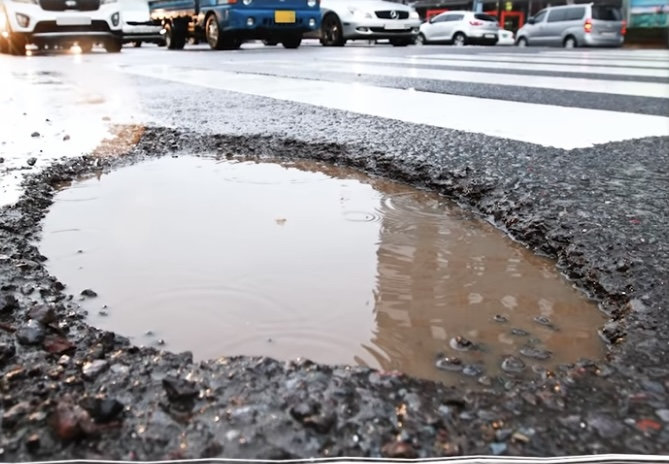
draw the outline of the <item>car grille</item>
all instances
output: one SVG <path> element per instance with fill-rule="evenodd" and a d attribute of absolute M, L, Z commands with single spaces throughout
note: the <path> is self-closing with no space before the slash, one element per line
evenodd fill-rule
<path fill-rule="evenodd" d="M 409 16 L 409 12 L 403 11 L 396 11 L 397 15 L 398 15 L 397 18 L 392 18 L 391 15 L 391 10 L 387 10 L 385 11 L 376 11 L 375 13 L 377 17 L 377 18 L 384 19 L 407 19 Z"/>
<path fill-rule="evenodd" d="M 102 20 L 94 20 L 90 26 L 58 26 L 55 21 L 39 21 L 35 26 L 34 33 L 70 33 L 83 32 L 81 33 L 90 32 L 109 32 L 110 30 L 106 21 Z"/>
<path fill-rule="evenodd" d="M 80 11 L 94 11 L 100 9 L 100 0 L 40 0 L 40 5 L 43 10 L 48 11 L 65 11 L 69 10 Z"/>

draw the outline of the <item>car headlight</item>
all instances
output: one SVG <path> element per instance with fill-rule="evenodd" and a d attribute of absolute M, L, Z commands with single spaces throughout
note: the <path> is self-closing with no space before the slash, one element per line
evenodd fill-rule
<path fill-rule="evenodd" d="M 371 13 L 361 10 L 353 8 L 349 9 L 350 14 L 357 18 L 372 18 L 372 17 Z"/>
<path fill-rule="evenodd" d="M 419 14 L 415 11 L 411 11 L 409 15 L 409 18 L 412 19 L 420 19 Z"/>
<path fill-rule="evenodd" d="M 307 2 L 307 6 L 312 8 L 318 5 L 318 1 L 316 0 L 308 0 Z"/>

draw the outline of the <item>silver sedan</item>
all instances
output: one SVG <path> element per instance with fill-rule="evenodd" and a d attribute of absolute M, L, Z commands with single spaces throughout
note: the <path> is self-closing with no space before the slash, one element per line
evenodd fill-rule
<path fill-rule="evenodd" d="M 421 21 L 417 12 L 411 7 L 390 1 L 378 0 L 322 0 L 321 4 L 322 20 L 322 25 L 317 37 L 323 46 L 344 46 L 348 40 L 389 40 L 394 46 L 404 46 L 414 43 L 419 31 Z"/>

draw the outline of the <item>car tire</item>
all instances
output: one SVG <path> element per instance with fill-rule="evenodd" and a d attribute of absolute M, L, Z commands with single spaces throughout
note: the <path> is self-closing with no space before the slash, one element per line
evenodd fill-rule
<path fill-rule="evenodd" d="M 9 52 L 9 47 L 7 39 L 3 38 L 5 37 L 0 37 L 0 54 L 8 54 Z"/>
<path fill-rule="evenodd" d="M 335 14 L 328 14 L 323 19 L 321 29 L 321 36 L 320 43 L 324 46 L 344 46 L 346 42 L 345 38 L 344 40 L 341 22 Z"/>
<path fill-rule="evenodd" d="M 410 45 L 414 43 L 414 39 L 391 39 L 389 43 L 395 47 L 404 47 Z"/>
<path fill-rule="evenodd" d="M 123 47 L 123 43 L 121 39 L 112 39 L 105 42 L 104 47 L 107 53 L 120 53 Z"/>
<path fill-rule="evenodd" d="M 566 48 L 577 48 L 578 44 L 575 38 L 576 37 L 574 37 L 570 35 L 565 38 L 563 42 L 563 47 Z"/>
<path fill-rule="evenodd" d="M 133 47 L 136 48 L 140 48 L 142 46 L 142 42 L 140 41 L 137 41 L 133 42 Z"/>
<path fill-rule="evenodd" d="M 525 47 L 529 46 L 529 44 L 526 38 L 522 37 L 516 40 L 516 46 L 519 47 Z"/>
<path fill-rule="evenodd" d="M 425 37 L 423 33 L 419 33 L 415 41 L 415 45 L 428 45 L 429 43 Z"/>
<path fill-rule="evenodd" d="M 93 47 L 94 43 L 89 41 L 85 41 L 78 44 L 82 54 L 87 54 L 92 52 Z"/>
<path fill-rule="evenodd" d="M 456 46 L 462 46 L 467 45 L 467 38 L 465 34 L 461 32 L 457 32 L 453 37 L 453 44 Z"/>

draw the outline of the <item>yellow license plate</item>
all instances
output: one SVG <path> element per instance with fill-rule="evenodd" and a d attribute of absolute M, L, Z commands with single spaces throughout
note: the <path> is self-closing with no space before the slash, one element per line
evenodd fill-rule
<path fill-rule="evenodd" d="M 282 24 L 290 23 L 294 23 L 296 22 L 296 18 L 295 11 L 275 11 L 275 22 L 278 23 L 284 23 Z"/>

